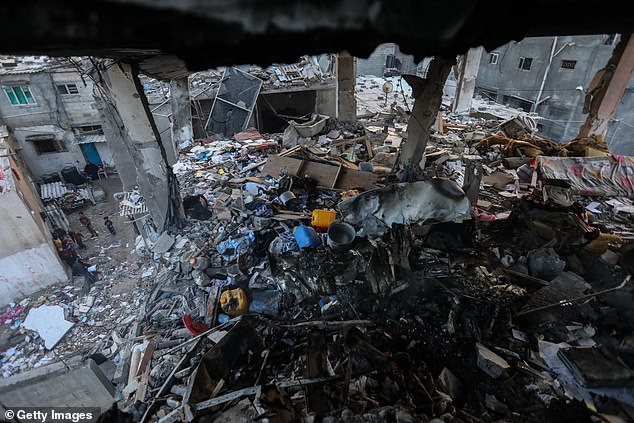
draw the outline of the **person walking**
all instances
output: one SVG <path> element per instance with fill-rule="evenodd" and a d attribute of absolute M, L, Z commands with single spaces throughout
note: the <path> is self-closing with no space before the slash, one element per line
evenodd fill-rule
<path fill-rule="evenodd" d="M 81 224 L 85 226 L 91 234 L 93 238 L 99 237 L 97 232 L 94 228 L 90 219 L 86 216 L 85 216 L 83 212 L 79 213 L 80 217 L 79 220 Z"/>
<path fill-rule="evenodd" d="M 112 235 L 116 235 L 116 231 L 114 227 L 113 223 L 109 218 L 108 216 L 104 216 L 104 224 Z"/>

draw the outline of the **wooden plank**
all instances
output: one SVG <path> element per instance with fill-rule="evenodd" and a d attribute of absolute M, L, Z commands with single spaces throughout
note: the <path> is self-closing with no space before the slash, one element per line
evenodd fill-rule
<path fill-rule="evenodd" d="M 439 134 L 444 135 L 444 127 L 442 113 L 440 110 L 437 115 L 438 131 Z"/>
<path fill-rule="evenodd" d="M 340 164 L 338 167 L 337 171 L 334 178 L 333 179 L 332 184 L 330 188 L 335 188 L 335 186 L 337 182 L 337 180 L 341 172 L 342 166 L 344 165 Z"/>
<path fill-rule="evenodd" d="M 356 188 L 366 190 L 372 189 L 376 187 L 375 185 L 378 179 L 377 175 L 371 172 L 366 172 L 343 168 L 336 184 L 334 188 L 343 189 L 354 189 Z"/>
<path fill-rule="evenodd" d="M 369 159 L 372 159 L 374 156 L 374 154 L 372 146 L 370 139 L 366 136 L 365 143 Z"/>
<path fill-rule="evenodd" d="M 149 374 L 152 367 L 147 365 L 141 377 L 139 385 L 136 391 L 135 400 L 136 401 L 144 402 L 147 392 L 149 381 Z"/>
<path fill-rule="evenodd" d="M 302 160 L 298 159 L 284 157 L 277 155 L 279 156 L 270 156 L 266 162 L 262 171 L 262 174 L 271 176 L 275 178 L 278 178 L 283 170 L 285 170 L 289 173 L 297 175 L 302 165 Z"/>
<path fill-rule="evenodd" d="M 145 350 L 138 369 L 136 376 L 140 375 L 145 372 L 146 368 L 148 367 L 153 355 L 157 345 L 157 343 L 151 340 Z"/>

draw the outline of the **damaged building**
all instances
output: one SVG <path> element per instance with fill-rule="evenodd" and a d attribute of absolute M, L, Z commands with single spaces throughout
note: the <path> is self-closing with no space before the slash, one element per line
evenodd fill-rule
<path fill-rule="evenodd" d="M 2 53 L 22 55 L 48 54 L 47 64 L 72 54 L 73 78 L 48 74 L 60 99 L 91 86 L 95 108 L 79 102 L 74 111 L 102 129 L 107 145 L 118 173 L 97 167 L 60 175 L 60 180 L 33 184 L 27 168 L 32 140 L 17 137 L 18 125 L 3 130 L 0 148 L 0 218 L 11 234 L 0 241 L 0 294 L 8 296 L 0 311 L 0 410 L 8 420 L 19 407 L 91 407 L 99 421 L 157 423 L 222 421 L 329 422 L 624 422 L 634 420 L 634 230 L 634 157 L 618 154 L 606 140 L 609 123 L 628 87 L 634 66 L 631 5 L 623 3 L 618 16 L 595 3 L 594 21 L 583 20 L 584 11 L 538 2 L 521 14 L 483 3 L 390 4 L 383 1 L 342 2 L 341 7 L 301 1 L 292 6 L 254 3 L 236 6 L 194 2 L 119 0 L 88 4 L 34 1 L 23 4 L 38 25 Z M 473 98 L 481 56 L 518 37 L 618 32 L 622 35 L 599 72 L 579 135 L 555 141 L 538 127 L 539 115 Z M 388 40 L 425 67 L 384 81 L 356 77 L 355 64 Z M 57 97 L 19 74 L 1 78 L 8 107 L 34 107 Z M 62 131 L 55 140 L 71 140 L 72 124 L 59 117 L 61 101 L 45 112 Z M 56 159 L 43 160 L 32 172 L 39 178 Z M 453 96 L 444 90 L 451 72 L 457 77 Z M 88 159 L 80 141 L 69 154 Z M 421 12 L 436 18 L 421 26 Z M 38 284 L 22 278 L 39 274 Z M 23 257 L 32 248 L 40 254 Z"/>
<path fill-rule="evenodd" d="M 4 93 L 0 102 L 0 120 L 9 127 L 17 142 L 20 153 L 35 179 L 52 179 L 66 166 L 82 169 L 90 162 L 98 166 L 106 166 L 115 167 L 111 152 L 103 132 L 102 120 L 94 100 L 94 88 L 91 80 L 82 77 L 76 70 L 74 59 L 54 59 L 42 57 L 21 58 L 5 57 L 0 60 L 0 83 Z"/>

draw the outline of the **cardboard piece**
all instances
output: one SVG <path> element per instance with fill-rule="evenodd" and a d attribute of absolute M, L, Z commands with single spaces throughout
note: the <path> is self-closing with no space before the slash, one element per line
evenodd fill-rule
<path fill-rule="evenodd" d="M 373 173 L 355 170 L 341 166 L 335 166 L 327 164 L 293 158 L 278 156 L 269 156 L 269 157 L 262 171 L 263 175 L 268 175 L 277 178 L 283 170 L 298 177 L 303 177 L 308 176 L 315 180 L 320 188 L 341 189 L 361 189 L 366 190 L 374 188 L 377 180 L 377 175 Z"/>

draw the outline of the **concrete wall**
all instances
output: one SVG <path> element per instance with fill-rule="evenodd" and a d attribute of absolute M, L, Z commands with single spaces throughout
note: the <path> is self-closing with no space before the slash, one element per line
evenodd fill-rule
<path fill-rule="evenodd" d="M 315 113 L 316 113 L 333 117 L 337 115 L 337 93 L 335 84 L 330 84 L 322 88 L 321 85 L 316 91 L 316 96 Z"/>
<path fill-rule="evenodd" d="M 26 180 L 16 182 L 11 170 L 12 166 L 7 157 L 0 157 L 0 164 L 2 168 L 4 190 L 0 193 L 0 221 L 4 235 L 0 237 L 0 307 L 53 284 L 67 281 L 67 275 L 47 234 L 47 230 L 44 225 L 39 214 L 39 210 L 33 208 L 36 201 L 33 193 L 29 192 Z M 0 140 L 0 155 L 7 156 L 7 147 L 4 140 Z M 23 180 L 28 177 L 24 172 L 18 172 Z M 24 188 L 24 193 L 18 190 Z"/>
<path fill-rule="evenodd" d="M 58 126 L 49 124 L 41 125 L 18 127 L 14 129 L 14 136 L 18 143 L 21 155 L 29 166 L 33 175 L 36 179 L 45 174 L 56 172 L 60 172 L 63 167 L 67 165 L 75 165 L 82 170 L 86 163 L 82 152 L 80 146 L 73 143 L 74 137 L 71 131 L 66 131 Z M 68 151 L 64 152 L 54 152 L 38 154 L 35 144 L 39 141 L 26 141 L 27 137 L 37 135 L 43 135 L 45 134 L 52 134 L 56 140 L 63 142 Z"/>
<path fill-rule="evenodd" d="M 62 264 L 50 239 L 49 231 L 40 214 L 41 202 L 33 186 L 29 171 L 19 156 L 6 153 L 15 152 L 15 142 L 9 137 L 5 137 L 0 140 L 0 156 L 0 162 L 8 189 L 0 194 L 0 221 L 3 225 L 3 230 L 12 235 L 0 238 L 0 307 L 55 283 L 67 281 L 66 267 Z M 14 177 L 13 170 L 19 177 Z"/>
<path fill-rule="evenodd" d="M 400 73 L 416 74 L 417 66 L 412 55 L 403 54 L 395 43 L 387 43 L 378 45 L 372 54 L 367 59 L 357 58 L 356 63 L 356 75 L 372 75 L 382 77 L 385 69 L 386 57 L 389 54 L 394 54 L 396 58 L 401 61 Z"/>
<path fill-rule="evenodd" d="M 114 109 L 114 107 L 108 104 L 100 98 L 96 98 L 95 100 L 103 120 L 102 126 L 109 145 L 112 158 L 123 186 L 123 190 L 130 191 L 137 185 L 136 176 L 136 170 L 134 162 L 126 144 L 125 135 L 122 130 L 123 124 Z"/>
<path fill-rule="evenodd" d="M 9 409 L 19 407 L 99 407 L 102 413 L 109 408 L 115 400 L 113 387 L 92 359 L 82 364 L 73 359 L 68 365 L 63 362 L 58 362 L 7 378 L 0 380 L 0 402 Z"/>
<path fill-rule="evenodd" d="M 107 164 L 110 166 L 115 166 L 115 162 L 114 161 L 112 152 L 108 143 L 96 143 L 96 148 L 103 163 Z"/>
<path fill-rule="evenodd" d="M 174 147 L 172 145 L 172 117 L 171 119 L 172 111 L 170 101 L 166 102 L 162 102 L 157 104 L 149 104 L 149 107 L 152 112 L 153 118 L 160 135 L 161 142 L 166 148 L 170 165 L 174 164 L 176 160 Z"/>
<path fill-rule="evenodd" d="M 58 72 L 50 73 L 54 85 L 66 83 L 75 84 L 79 92 L 78 94 L 62 95 L 56 93 L 63 107 L 68 120 L 73 126 L 92 125 L 101 125 L 101 118 L 94 100 L 94 85 L 91 79 L 86 77 L 82 79 L 77 72 L 72 71 Z"/>
<path fill-rule="evenodd" d="M 542 103 L 537 106 L 536 112 L 545 119 L 539 121 L 540 135 L 562 143 L 575 138 L 586 117 L 582 112 L 585 92 L 576 87 L 587 88 L 596 71 L 605 66 L 615 46 L 606 44 L 607 34 L 593 36 L 559 36 L 554 53 L 560 52 L 552 60 L 541 98 Z M 486 90 L 496 102 L 504 103 L 503 96 L 520 98 L 533 103 L 536 102 L 539 89 L 547 67 L 554 37 L 531 37 L 518 42 L 512 42 L 488 52 L 483 53 L 476 85 L 476 93 L 484 96 L 481 90 Z M 610 125 L 607 138 L 611 151 L 622 154 L 634 154 L 634 144 L 627 141 L 634 137 L 634 77 L 630 84 Z M 520 57 L 531 57 L 533 61 L 530 70 L 522 70 L 518 68 Z M 561 60 L 577 60 L 575 69 L 561 69 Z M 499 54 L 497 64 L 491 64 L 489 54 L 494 52 Z"/>

